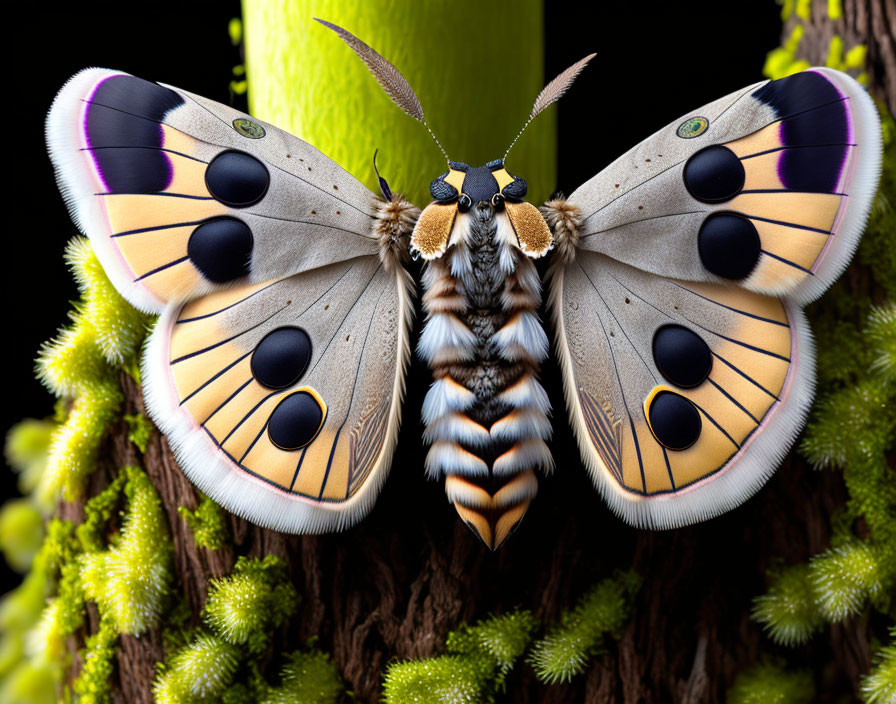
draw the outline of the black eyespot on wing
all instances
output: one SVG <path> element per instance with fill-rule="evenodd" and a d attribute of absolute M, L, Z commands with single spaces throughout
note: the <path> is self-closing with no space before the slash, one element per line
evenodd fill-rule
<path fill-rule="evenodd" d="M 430 192 L 433 199 L 442 202 L 452 201 L 458 197 L 458 192 L 456 188 L 440 178 L 432 181 L 430 185 Z"/>
<path fill-rule="evenodd" d="M 738 280 L 746 278 L 754 269 L 761 253 L 761 241 L 755 227 L 749 219 L 730 213 L 715 213 L 705 219 L 698 234 L 698 251 L 702 263 L 710 272 L 724 278 Z"/>
<path fill-rule="evenodd" d="M 277 406 L 272 413 L 268 422 L 268 435 L 273 444 L 285 450 L 294 450 L 299 449 L 312 441 L 320 429 L 323 421 L 323 411 L 317 400 L 309 393 L 305 391 L 299 391 L 285 397 Z"/>
<path fill-rule="evenodd" d="M 752 93 L 752 97 L 770 106 L 781 119 L 817 108 L 841 100 L 842 96 L 834 85 L 821 74 L 814 71 L 803 71 L 790 76 L 769 82 Z"/>
<path fill-rule="evenodd" d="M 716 203 L 728 200 L 741 191 L 745 182 L 745 170 L 739 158 L 727 147 L 716 145 L 706 148 L 692 155 L 684 167 L 684 182 L 689 193 L 698 200 L 708 203 Z"/>
<path fill-rule="evenodd" d="M 298 381 L 307 369 L 312 353 L 311 340 L 305 330 L 297 327 L 282 327 L 267 334 L 256 347 L 251 357 L 250 368 L 253 376 L 261 385 L 271 389 L 280 389 L 289 387 Z"/>
<path fill-rule="evenodd" d="M 692 388 L 701 384 L 708 376 L 712 367 L 712 355 L 707 344 L 698 334 L 680 325 L 667 325 L 658 329 L 654 336 L 652 348 L 654 360 L 660 372 L 670 383 L 683 388 Z"/>
<path fill-rule="evenodd" d="M 650 428 L 658 441 L 667 448 L 673 450 L 683 450 L 693 445 L 699 437 L 702 427 L 702 422 L 698 411 L 692 403 L 681 395 L 667 391 L 661 391 L 652 399 L 648 411 Z"/>
<path fill-rule="evenodd" d="M 210 193 L 219 201 L 229 206 L 238 208 L 251 206 L 263 198 L 269 186 L 270 176 L 264 164 L 256 158 L 243 152 L 229 150 L 218 154 L 208 165 L 205 175 L 206 184 Z"/>
<path fill-rule="evenodd" d="M 172 171 L 170 161 L 162 150 L 163 132 L 160 124 L 168 111 L 183 104 L 183 100 L 175 91 L 132 76 L 114 75 L 102 81 L 88 99 L 84 126 L 86 141 L 107 191 L 111 193 L 154 193 L 164 190 L 171 183 Z"/>
<path fill-rule="evenodd" d="M 216 283 L 226 283 L 249 273 L 254 240 L 250 229 L 244 222 L 231 217 L 221 217 L 202 223 L 193 231 L 188 242 L 187 252 L 193 264 L 209 280 Z"/>

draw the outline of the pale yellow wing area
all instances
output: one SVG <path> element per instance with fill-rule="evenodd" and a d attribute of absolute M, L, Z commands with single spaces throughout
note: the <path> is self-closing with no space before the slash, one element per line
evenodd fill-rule
<path fill-rule="evenodd" d="M 771 474 L 801 428 L 812 391 L 814 361 L 809 334 L 800 309 L 774 297 L 718 284 L 685 282 L 652 275 L 593 252 L 580 252 L 574 261 L 552 272 L 551 304 L 557 332 L 557 348 L 564 375 L 566 399 L 583 458 L 596 484 L 616 513 L 633 525 L 656 528 L 677 526 L 701 520 L 736 506 L 758 490 Z"/>
<path fill-rule="evenodd" d="M 122 72 L 89 68 L 75 75 L 60 91 L 47 118 L 47 139 L 58 182 L 75 224 L 88 236 L 114 286 L 136 307 L 159 313 L 167 302 L 184 302 L 230 286 L 263 282 L 379 251 L 372 229 L 375 218 L 375 196 L 347 172 L 306 142 L 237 110 L 178 89 L 146 81 Z"/>
<path fill-rule="evenodd" d="M 744 88 L 678 118 L 622 156 L 571 194 L 566 205 L 575 207 L 580 225 L 576 244 L 581 249 L 598 252 L 657 275 L 692 281 L 727 282 L 764 294 L 784 296 L 802 305 L 820 296 L 847 265 L 860 239 L 876 189 L 881 163 L 881 123 L 873 103 L 864 88 L 846 74 L 830 69 L 818 68 Z"/>
<path fill-rule="evenodd" d="M 387 473 L 396 438 L 407 357 L 410 314 L 409 279 L 403 269 L 387 271 L 376 256 L 363 256 L 281 279 L 214 293 L 182 307 L 169 307 L 160 319 L 149 346 L 145 362 L 147 400 L 152 417 L 168 437 L 185 473 L 199 488 L 227 508 L 261 525 L 288 532 L 315 532 L 340 529 L 359 520 L 368 512 Z"/>

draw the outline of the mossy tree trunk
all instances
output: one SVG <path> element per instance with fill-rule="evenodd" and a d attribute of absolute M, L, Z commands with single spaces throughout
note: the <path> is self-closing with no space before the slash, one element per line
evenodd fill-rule
<path fill-rule="evenodd" d="M 548 686 L 538 681 L 529 665 L 519 665 L 508 678 L 505 702 L 720 702 L 736 674 L 766 653 L 781 653 L 749 618 L 752 599 L 766 588 L 763 575 L 773 560 L 800 564 L 829 545 L 831 515 L 844 503 L 845 491 L 839 473 L 814 471 L 792 454 L 762 492 L 743 507 L 709 523 L 673 531 L 651 532 L 632 530 L 608 513 L 576 457 L 572 435 L 565 422 L 558 369 L 548 366 L 543 377 L 555 408 L 554 455 L 562 459 L 553 478 L 542 482 L 541 493 L 519 531 L 497 554 L 488 552 L 447 506 L 441 487 L 424 479 L 419 413 L 428 378 L 426 369 L 412 369 L 402 430 L 392 472 L 370 517 L 342 535 L 292 536 L 261 529 L 229 515 L 229 541 L 217 551 L 198 546 L 178 507 L 197 508 L 199 495 L 181 473 L 164 438 L 154 433 L 143 455 L 127 439 L 126 423 L 117 425 L 106 442 L 101 468 L 91 476 L 87 496 L 96 494 L 120 466 L 139 462 L 145 469 L 162 499 L 175 546 L 173 592 L 183 597 L 198 625 L 210 578 L 228 575 L 238 556 L 281 556 L 302 599 L 298 612 L 273 640 L 284 653 L 317 637 L 317 647 L 330 653 L 357 702 L 378 702 L 384 668 L 392 659 L 418 658 L 440 653 L 448 632 L 462 622 L 519 607 L 531 609 L 541 623 L 553 621 L 593 584 L 617 568 L 633 568 L 645 578 L 631 620 L 618 642 L 593 658 L 585 672 L 568 684 Z M 806 28 L 797 56 L 823 65 L 833 33 L 843 37 L 846 45 L 867 44 L 871 90 L 896 110 L 895 14 L 892 0 L 844 0 L 842 18 L 830 20 L 826 0 L 815 0 L 810 20 L 795 18 L 785 23 L 785 39 L 797 21 Z M 856 618 L 834 626 L 795 655 L 826 685 L 817 698 L 822 703 L 856 690 L 858 679 L 870 666 L 870 631 L 866 621 Z M 117 655 L 115 700 L 132 704 L 150 701 L 156 663 L 166 657 L 161 626 L 138 638 L 123 635 Z M 277 75 L 273 68 L 256 66 L 284 37 L 268 37 L 266 47 L 252 47 L 266 8 L 295 3 L 246 3 L 250 91 L 261 74 Z M 454 100 L 422 85 L 417 88 L 448 149 L 464 160 L 491 159 L 491 154 L 467 156 L 437 111 Z M 439 170 L 424 135 L 414 142 L 428 153 L 432 174 L 404 165 L 385 170 L 394 188 L 414 192 Z M 328 19 L 355 30 L 386 54 L 407 35 L 364 34 L 365 17 L 353 19 L 334 5 Z M 140 388 L 126 375 L 122 375 L 127 415 L 144 411 Z M 856 295 L 873 295 L 873 284 L 859 267 L 851 269 L 844 285 Z M 401 31 L 428 35 L 445 26 L 439 16 L 415 23 L 404 16 Z M 340 126 L 327 125 L 328 107 L 317 145 L 337 158 L 342 153 L 324 142 L 339 139 Z M 406 50 L 396 61 L 416 86 L 425 79 Z M 355 58 L 331 36 L 323 36 L 342 52 L 335 69 L 356 71 Z M 371 149 L 346 166 L 369 182 Z M 540 87 L 541 75 L 531 74 L 519 92 L 531 99 Z M 529 133 L 529 141 L 551 143 L 553 126 L 545 122 L 541 133 Z M 78 518 L 84 506 L 65 502 L 58 508 L 62 517 Z M 328 89 L 337 108 L 342 84 L 331 77 Z M 390 125 L 405 119 L 382 98 Z M 523 144 L 517 158 L 541 158 L 536 148 Z M 358 80 L 373 96 L 379 91 L 359 69 Z M 68 644 L 74 655 L 89 633 L 82 632 Z M 535 27 L 520 27 L 520 32 L 542 31 L 540 19 Z M 98 628 L 95 611 L 86 631 Z M 394 177 L 415 178 L 412 187 Z M 443 65 L 440 76 L 450 76 L 452 68 Z M 536 186 L 547 196 L 552 184 Z M 520 118 L 528 110 L 520 97 Z M 284 111 L 276 121 L 292 120 Z M 378 142 L 382 154 L 388 135 Z M 357 123 L 342 130 L 362 130 Z"/>

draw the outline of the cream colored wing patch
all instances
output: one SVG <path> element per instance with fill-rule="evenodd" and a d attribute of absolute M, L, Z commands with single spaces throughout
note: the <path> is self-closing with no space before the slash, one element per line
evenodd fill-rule
<path fill-rule="evenodd" d="M 219 291 L 182 307 L 168 306 L 153 334 L 144 363 L 148 407 L 154 420 L 168 437 L 184 472 L 199 488 L 228 509 L 260 525 L 282 531 L 307 533 L 342 529 L 365 516 L 387 474 L 396 439 L 407 358 L 410 314 L 409 278 L 403 269 L 387 271 L 376 256 L 363 256 L 278 280 Z"/>
<path fill-rule="evenodd" d="M 614 511 L 632 525 L 654 528 L 674 527 L 702 520 L 736 506 L 758 490 L 771 475 L 801 427 L 812 395 L 814 360 L 810 336 L 800 309 L 776 298 L 723 285 L 677 281 L 646 273 L 597 253 L 579 252 L 576 260 L 553 272 L 551 302 L 568 407 L 586 466 Z"/>
<path fill-rule="evenodd" d="M 232 285 L 267 281 L 379 251 L 373 234 L 374 196 L 353 177 L 313 147 L 283 131 L 213 101 L 115 71 L 89 68 L 73 77 L 59 93 L 47 119 L 47 140 L 57 179 L 74 221 L 89 238 L 112 282 L 131 303 L 145 311 L 160 312 L 167 301 L 183 302 Z"/>
<path fill-rule="evenodd" d="M 879 176 L 881 153 L 880 120 L 866 90 L 846 74 L 820 67 L 743 89 L 680 118 L 634 148 L 570 195 L 568 203 L 580 210 L 582 221 L 578 247 L 601 253 L 655 274 L 693 281 L 729 281 L 757 292 L 786 296 L 803 304 L 817 297 L 836 279 L 853 254 L 867 218 Z"/>

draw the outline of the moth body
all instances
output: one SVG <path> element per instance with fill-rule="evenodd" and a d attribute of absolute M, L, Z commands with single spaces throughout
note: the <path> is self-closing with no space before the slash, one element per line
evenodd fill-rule
<path fill-rule="evenodd" d="M 540 365 L 548 353 L 548 338 L 536 314 L 541 302 L 541 279 L 521 243 L 532 238 L 519 236 L 509 209 L 530 206 L 516 201 L 525 191 L 525 183 L 507 173 L 499 161 L 474 169 L 454 162 L 448 174 L 434 181 L 431 190 L 438 199 L 412 239 L 412 250 L 428 259 L 423 276 L 425 323 L 417 351 L 433 371 L 434 381 L 424 403 L 425 440 L 431 444 L 426 463 L 427 474 L 435 479 L 445 475 L 445 489 L 461 517 L 490 549 L 499 547 L 519 523 L 538 489 L 534 470 L 551 470 L 552 460 L 545 441 L 550 437 L 549 401 L 537 379 Z"/>
<path fill-rule="evenodd" d="M 855 250 L 874 197 L 881 166 L 881 126 L 873 102 L 854 78 L 831 69 L 817 68 L 744 88 L 673 121 L 571 193 L 538 209 L 525 201 L 526 183 L 497 160 L 476 168 L 453 161 L 430 186 L 433 201 L 421 212 L 380 183 L 384 201 L 308 143 L 227 106 L 117 71 L 87 68 L 65 84 L 48 115 L 47 140 L 62 195 L 118 291 L 137 308 L 161 315 L 146 348 L 142 374 L 147 411 L 164 433 L 186 475 L 208 496 L 259 525 L 296 534 L 341 530 L 367 515 L 388 472 L 397 437 L 410 344 L 413 280 L 403 264 L 408 253 L 422 259 L 425 321 L 417 350 L 435 377 L 423 406 L 428 475 L 445 479 L 446 493 L 462 518 L 492 550 L 505 541 L 537 493 L 536 471 L 550 471 L 548 398 L 537 378 L 549 344 L 540 320 L 541 282 L 532 261 L 551 252 L 548 302 L 569 417 L 585 466 L 613 511 L 634 527 L 671 528 L 707 519 L 741 504 L 767 481 L 803 426 L 814 388 L 814 351 L 802 308 L 836 280 Z M 349 32 L 325 22 L 350 45 L 399 107 L 429 128 L 414 91 L 393 65 Z M 538 94 L 526 125 L 563 94 L 593 55 L 567 68 Z"/>

